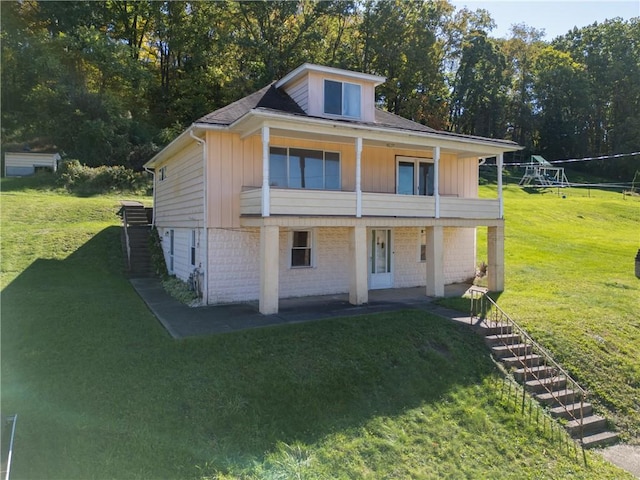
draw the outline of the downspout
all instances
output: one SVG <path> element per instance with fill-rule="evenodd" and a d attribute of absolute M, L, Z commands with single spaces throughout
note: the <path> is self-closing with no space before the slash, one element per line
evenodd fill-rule
<path fill-rule="evenodd" d="M 434 149 L 434 185 L 435 207 L 435 217 L 436 219 L 440 218 L 440 205 L 439 182 L 439 177 L 440 153 L 440 146 L 436 146 Z"/>
<path fill-rule="evenodd" d="M 499 218 L 502 219 L 504 218 L 504 212 L 503 189 L 503 180 L 502 176 L 503 160 L 503 153 L 500 153 L 497 157 L 497 177 L 498 189 L 499 211 Z"/>
<path fill-rule="evenodd" d="M 203 215 L 204 243 L 203 252 L 204 260 L 203 283 L 203 295 L 202 300 L 204 305 L 208 305 L 208 286 L 209 282 L 208 273 L 209 259 L 208 250 L 208 239 L 209 235 L 208 222 L 208 165 L 207 146 L 206 141 L 200 138 L 193 133 L 193 126 L 189 131 L 190 138 L 192 138 L 203 147 L 202 157 L 203 155 Z"/>

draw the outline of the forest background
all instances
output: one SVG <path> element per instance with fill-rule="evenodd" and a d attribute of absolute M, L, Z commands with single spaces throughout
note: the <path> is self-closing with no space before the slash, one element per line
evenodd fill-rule
<path fill-rule="evenodd" d="M 550 41 L 543 40 L 544 32 L 523 24 L 513 25 L 507 39 L 489 37 L 495 24 L 487 10 L 456 9 L 446 0 L 418 1 L 350 1 L 190 2 L 130 1 L 126 0 L 43 2 L 25 0 L 0 2 L 2 150 L 55 149 L 90 166 L 120 164 L 137 170 L 195 119 L 259 89 L 306 62 L 387 76 L 387 82 L 376 89 L 379 107 L 434 128 L 466 134 L 514 140 L 525 147 L 524 153 L 507 158 L 507 162 L 526 161 L 532 152 L 552 160 L 637 152 L 640 144 L 640 18 L 615 19 L 572 30 Z M 638 156 L 626 156 L 613 162 L 604 160 L 575 164 L 575 168 L 616 180 L 630 181 L 639 167 Z"/>

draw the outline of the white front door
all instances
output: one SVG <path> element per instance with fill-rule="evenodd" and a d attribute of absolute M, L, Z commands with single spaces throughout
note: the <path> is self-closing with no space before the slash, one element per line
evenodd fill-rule
<path fill-rule="evenodd" d="M 369 267 L 369 289 L 384 289 L 393 287 L 392 258 L 391 229 L 373 229 L 370 236 Z"/>

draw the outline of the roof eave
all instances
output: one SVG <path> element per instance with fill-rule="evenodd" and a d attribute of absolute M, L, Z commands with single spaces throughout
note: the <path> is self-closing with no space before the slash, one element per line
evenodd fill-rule
<path fill-rule="evenodd" d="M 337 68 L 308 63 L 304 63 L 286 75 L 275 83 L 276 88 L 279 88 L 298 78 L 303 75 L 305 71 L 321 72 L 327 74 L 340 75 L 349 78 L 362 80 L 366 82 L 370 82 L 377 86 L 385 82 L 387 77 L 370 74 L 345 70 Z"/>
<path fill-rule="evenodd" d="M 419 139 L 430 139 L 436 141 L 458 142 L 468 145 L 475 145 L 494 148 L 504 152 L 521 150 L 525 148 L 509 140 L 496 140 L 479 137 L 469 137 L 441 132 L 426 132 L 364 124 L 351 123 L 345 124 L 328 119 L 324 119 L 315 117 L 305 117 L 274 113 L 258 109 L 253 109 L 228 126 L 229 131 L 234 129 L 252 117 L 262 118 L 266 121 L 271 120 L 287 121 L 322 126 L 329 126 L 333 128 L 356 130 L 375 133 L 377 132 Z M 206 129 L 210 129 L 210 127 L 199 125 Z"/>
<path fill-rule="evenodd" d="M 178 151 L 185 145 L 194 140 L 189 133 L 193 131 L 195 135 L 200 127 L 196 124 L 192 124 L 153 157 L 143 165 L 143 168 L 148 169 L 154 169 L 159 164 L 165 161 L 169 157 Z"/>

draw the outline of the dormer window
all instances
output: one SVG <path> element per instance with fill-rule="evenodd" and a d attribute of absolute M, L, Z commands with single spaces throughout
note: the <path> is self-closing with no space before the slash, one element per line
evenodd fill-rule
<path fill-rule="evenodd" d="M 353 118 L 361 118 L 361 86 L 357 84 L 328 80 L 324 79 L 324 114 L 343 116 Z"/>

